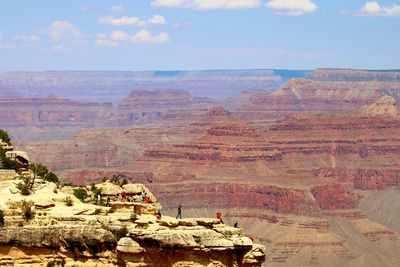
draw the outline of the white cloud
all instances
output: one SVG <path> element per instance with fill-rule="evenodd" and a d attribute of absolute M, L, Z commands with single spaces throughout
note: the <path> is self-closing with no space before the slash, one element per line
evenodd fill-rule
<path fill-rule="evenodd" d="M 98 19 L 98 23 L 103 24 L 105 24 L 117 26 L 133 26 L 131 25 L 139 26 L 143 26 L 147 23 L 144 21 L 139 19 L 139 18 L 131 16 L 124 16 L 117 18 L 116 18 L 112 16 L 105 16 L 107 17 L 102 17 Z"/>
<path fill-rule="evenodd" d="M 226 9 L 234 10 L 235 9 L 245 9 L 258 7 L 261 3 L 260 0 L 153 0 L 150 4 L 154 7 L 179 8 L 186 8 L 200 10 Z"/>
<path fill-rule="evenodd" d="M 309 13 L 311 13 L 317 10 L 317 5 L 310 0 L 271 0 L 265 4 L 266 7 L 273 10 L 279 14 L 283 15 L 292 16 L 300 16 Z"/>
<path fill-rule="evenodd" d="M 165 18 L 166 17 L 164 17 L 160 15 L 155 15 L 150 19 L 149 18 L 148 23 L 154 25 L 163 25 L 167 24 L 167 22 Z"/>
<path fill-rule="evenodd" d="M 116 26 L 135 26 L 144 27 L 148 25 L 162 25 L 167 24 L 166 18 L 160 15 L 154 15 L 153 17 L 146 21 L 133 16 L 123 16 L 118 18 L 111 16 L 102 17 L 98 19 L 98 23 Z"/>
<path fill-rule="evenodd" d="M 95 42 L 97 46 L 102 47 L 117 47 L 121 44 L 125 43 L 125 44 L 130 42 L 133 43 L 165 43 L 170 41 L 168 33 L 162 32 L 155 35 L 144 29 L 142 29 L 135 34 L 131 36 L 127 33 L 123 31 L 113 31 L 109 36 L 104 33 L 98 33 Z"/>
<path fill-rule="evenodd" d="M 400 5 L 394 4 L 390 6 L 383 6 L 376 1 L 367 1 L 363 7 L 356 11 L 352 13 L 353 15 L 358 16 L 369 16 L 371 17 L 376 16 L 389 17 L 396 16 L 400 16 Z"/>
<path fill-rule="evenodd" d="M 125 41 L 129 39 L 129 35 L 126 33 L 122 31 L 113 31 L 111 34 L 111 39 L 114 41 L 120 42 Z"/>
<path fill-rule="evenodd" d="M 121 5 L 114 5 L 116 6 L 112 6 L 110 9 L 111 12 L 116 13 L 125 13 L 126 11 L 126 9 Z"/>
<path fill-rule="evenodd" d="M 153 35 L 148 31 L 144 29 L 142 29 L 133 36 L 131 40 L 134 42 L 151 43 L 165 43 L 170 41 L 168 33 L 162 32 L 156 35 Z"/>
<path fill-rule="evenodd" d="M 151 6 L 156 7 L 164 7 L 171 8 L 184 7 L 188 7 L 188 3 L 194 1 L 182 0 L 155 0 L 151 2 Z"/>
<path fill-rule="evenodd" d="M 103 47 L 117 47 L 119 43 L 112 40 L 108 39 L 108 38 L 107 34 L 103 33 L 98 33 L 96 39 L 95 44 L 96 42 L 96 46 Z"/>
<path fill-rule="evenodd" d="M 67 21 L 56 20 L 50 25 L 48 29 L 48 35 L 51 41 L 50 46 L 51 44 L 50 50 L 55 51 L 62 51 L 66 49 L 70 49 L 73 47 L 75 48 L 84 45 L 86 42 L 87 37 L 83 36 L 80 30 L 71 23 Z"/>
<path fill-rule="evenodd" d="M 29 42 L 34 43 L 39 41 L 39 37 L 37 35 L 33 34 L 29 35 L 14 35 L 12 38 L 13 40 L 18 41 Z"/>
<path fill-rule="evenodd" d="M 71 23 L 67 21 L 63 21 L 57 20 L 59 21 L 54 21 L 50 26 L 49 28 L 49 32 L 50 36 L 53 41 L 58 41 L 69 40 L 79 38 L 81 37 L 81 34 L 78 28 L 77 28 Z"/>
<path fill-rule="evenodd" d="M 109 40 L 105 39 L 96 39 L 96 42 L 95 42 L 97 46 L 102 47 L 117 47 L 118 45 L 118 43 L 117 42 L 113 42 Z"/>

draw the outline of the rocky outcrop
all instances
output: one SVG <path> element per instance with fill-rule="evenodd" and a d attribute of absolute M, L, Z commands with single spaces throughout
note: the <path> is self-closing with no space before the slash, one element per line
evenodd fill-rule
<path fill-rule="evenodd" d="M 77 189 L 66 186 L 60 188 L 56 185 L 37 178 L 33 187 L 33 193 L 27 197 L 8 189 L 20 181 L 16 180 L 6 180 L 0 182 L 2 192 L 1 199 L 4 223 L 0 227 L 0 265 L 11 264 L 21 266 L 29 266 L 46 263 L 80 266 L 95 266 L 103 264 L 107 266 L 180 266 L 194 265 L 199 266 L 260 266 L 265 259 L 265 247 L 256 244 L 243 234 L 243 229 L 230 227 L 216 219 L 202 218 L 194 218 L 176 219 L 165 215 L 158 219 L 155 215 L 161 208 L 157 200 L 144 185 L 130 184 L 121 187 L 117 185 L 107 182 L 86 188 L 90 196 L 83 203 L 70 193 Z M 92 203 L 99 203 L 91 188 L 101 189 L 103 200 L 107 199 L 108 206 L 100 206 Z M 144 189 L 151 203 L 142 202 L 141 194 Z M 121 199 L 115 199 L 115 193 L 124 191 L 126 195 Z M 27 209 L 22 203 L 33 203 Z M 51 201 L 52 205 L 38 204 Z"/>
<path fill-rule="evenodd" d="M 355 112 L 358 112 L 360 116 L 368 117 L 373 116 L 371 117 L 376 117 L 376 116 L 389 118 L 391 117 L 395 117 L 393 118 L 399 117 L 400 113 L 400 110 L 396 104 L 396 100 L 393 96 L 384 95 L 374 103 L 370 105 L 362 107 L 361 107 Z"/>

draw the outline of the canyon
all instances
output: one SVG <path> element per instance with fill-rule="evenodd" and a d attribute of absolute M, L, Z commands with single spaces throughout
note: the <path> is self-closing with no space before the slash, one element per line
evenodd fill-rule
<path fill-rule="evenodd" d="M 272 91 L 261 87 L 245 90 L 224 100 L 201 96 L 179 90 L 134 90 L 120 99 L 117 105 L 111 106 L 110 119 L 100 119 L 104 125 L 83 127 L 63 140 L 32 140 L 20 138 L 13 144 L 19 149 L 28 151 L 33 160 L 44 163 L 59 174 L 63 182 L 79 184 L 101 181 L 103 177 L 119 176 L 135 183 L 144 183 L 163 203 L 163 213 L 175 216 L 177 205 L 183 205 L 183 216 L 214 217 L 217 211 L 223 212 L 225 224 L 232 225 L 237 222 L 258 242 L 266 246 L 266 266 L 397 266 L 399 261 L 398 251 L 400 247 L 398 213 L 389 203 L 399 198 L 400 168 L 399 162 L 400 150 L 400 118 L 399 113 L 400 87 L 398 71 L 375 71 L 320 69 L 307 76 L 289 79 Z M 67 124 L 60 119 L 60 128 Z"/>

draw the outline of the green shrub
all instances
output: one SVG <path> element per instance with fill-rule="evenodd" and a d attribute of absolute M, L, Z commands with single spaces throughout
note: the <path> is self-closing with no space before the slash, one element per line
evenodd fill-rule
<path fill-rule="evenodd" d="M 52 172 L 47 173 L 44 177 L 44 180 L 55 183 L 59 182 L 59 179 L 57 175 Z"/>
<path fill-rule="evenodd" d="M 87 190 L 85 188 L 81 187 L 80 188 L 74 189 L 73 194 L 74 196 L 82 201 L 83 201 L 88 197 Z"/>
<path fill-rule="evenodd" d="M 22 216 L 26 221 L 33 219 L 34 215 L 34 211 L 32 209 L 33 204 L 32 202 L 28 202 L 24 200 L 24 201 L 21 202 L 21 206 Z"/>
<path fill-rule="evenodd" d="M 95 209 L 94 214 L 95 215 L 99 215 L 101 213 L 101 209 Z"/>
<path fill-rule="evenodd" d="M 119 177 L 117 175 L 113 175 L 111 179 L 110 180 L 112 183 L 117 184 L 119 183 Z"/>
<path fill-rule="evenodd" d="M 1 165 L 3 169 L 13 169 L 18 172 L 19 170 L 19 168 L 16 162 L 17 161 L 12 160 L 8 158 L 4 157 L 2 160 Z"/>
<path fill-rule="evenodd" d="M 92 191 L 96 190 L 96 184 L 95 183 L 91 183 L 91 187 L 90 190 Z"/>
<path fill-rule="evenodd" d="M 36 174 L 35 175 L 41 176 L 40 177 L 44 178 L 45 175 L 49 173 L 48 168 L 45 166 L 41 164 L 35 164 L 31 166 L 32 171 Z"/>
<path fill-rule="evenodd" d="M 71 197 L 69 196 L 67 196 L 64 201 L 65 201 L 66 206 L 71 207 L 69 206 L 73 206 L 73 202 Z"/>
<path fill-rule="evenodd" d="M 93 193 L 94 198 L 97 200 L 97 196 L 99 193 L 100 195 L 102 190 L 101 188 L 97 188 L 95 184 L 93 183 L 92 182 L 91 189 L 91 190 Z"/>
<path fill-rule="evenodd" d="M 4 142 L 5 142 L 9 145 L 11 145 L 11 140 L 8 133 L 5 131 L 0 129 L 0 139 Z"/>
<path fill-rule="evenodd" d="M 128 231 L 126 226 L 122 226 L 124 227 L 117 229 L 119 230 L 114 230 L 113 233 L 116 239 L 118 240 L 124 237 L 128 234 Z"/>
<path fill-rule="evenodd" d="M 19 189 L 21 194 L 27 196 L 25 195 L 30 195 L 31 191 L 30 193 L 30 188 L 29 184 L 23 183 L 18 183 L 17 185 L 17 189 Z"/>
<path fill-rule="evenodd" d="M 31 170 L 35 173 L 34 174 L 41 177 L 45 180 L 51 182 L 58 183 L 59 181 L 59 180 L 58 176 L 54 173 L 49 171 L 47 167 L 41 164 L 35 164 L 31 166 Z"/>

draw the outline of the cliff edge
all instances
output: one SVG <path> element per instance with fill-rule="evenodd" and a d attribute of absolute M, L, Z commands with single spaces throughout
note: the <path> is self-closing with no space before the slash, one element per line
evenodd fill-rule
<path fill-rule="evenodd" d="M 12 175 L 12 171 L 8 171 L 6 176 L 1 171 L 0 178 L 0 265 L 37 266 L 240 266 L 260 266 L 265 258 L 265 248 L 255 243 L 243 234 L 243 229 L 230 227 L 213 218 L 188 218 L 178 219 L 160 215 L 161 206 L 155 196 L 143 184 L 121 184 L 112 180 L 85 187 L 63 186 L 43 180 L 39 177 Z M 28 193 L 21 194 L 20 186 L 28 181 L 32 182 Z"/>

